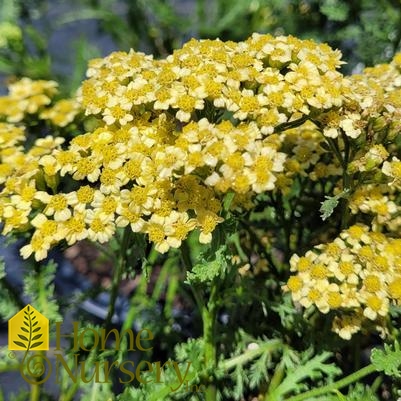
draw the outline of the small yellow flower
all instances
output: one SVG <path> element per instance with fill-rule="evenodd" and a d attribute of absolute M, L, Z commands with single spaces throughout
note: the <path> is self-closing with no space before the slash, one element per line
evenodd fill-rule
<path fill-rule="evenodd" d="M 115 221 L 116 227 L 127 227 L 129 224 L 133 232 L 143 232 L 145 225 L 145 221 L 142 217 L 141 213 L 137 211 L 132 211 L 129 207 L 125 206 L 118 205 L 116 211 L 118 215 L 117 219 Z"/>
<path fill-rule="evenodd" d="M 145 225 L 144 228 L 145 232 L 148 236 L 149 241 L 155 243 L 155 248 L 158 252 L 163 253 L 167 252 L 169 250 L 170 246 L 167 240 L 166 235 L 166 229 L 169 225 L 169 218 L 160 216 L 153 214 L 150 219 Z"/>
<path fill-rule="evenodd" d="M 353 334 L 357 333 L 361 330 L 362 322 L 362 318 L 358 315 L 347 315 L 343 314 L 342 316 L 336 316 L 333 321 L 333 325 L 332 327 L 333 331 L 337 333 L 339 336 L 345 340 L 350 340 Z"/>
<path fill-rule="evenodd" d="M 4 206 L 3 215 L 4 224 L 2 234 L 6 235 L 15 229 L 19 229 L 25 227 L 28 223 L 28 217 L 31 210 L 30 209 L 20 209 L 10 205 Z"/>
<path fill-rule="evenodd" d="M 63 222 L 63 227 L 66 232 L 65 238 L 68 244 L 71 245 L 78 241 L 80 241 L 88 237 L 88 231 L 86 225 L 86 214 L 78 212 L 74 212 L 74 213 L 70 218 Z"/>
<path fill-rule="evenodd" d="M 100 174 L 100 169 L 94 158 L 88 157 L 84 157 L 77 160 L 73 166 L 72 171 L 74 171 L 73 178 L 76 180 L 81 180 L 86 179 L 91 182 L 95 182 L 99 178 Z"/>
<path fill-rule="evenodd" d="M 374 294 L 372 294 L 367 296 L 366 301 L 366 306 L 363 312 L 364 316 L 365 316 L 371 320 L 376 320 L 377 316 L 379 315 L 383 316 L 387 315 L 388 311 L 388 303 L 387 298 Z"/>
<path fill-rule="evenodd" d="M 88 227 L 87 236 L 89 240 L 101 243 L 104 243 L 110 240 L 110 238 L 114 235 L 115 231 L 115 226 L 113 216 L 95 212 L 94 210 L 88 210 L 85 214 L 85 221 Z"/>
<path fill-rule="evenodd" d="M 33 254 L 34 254 L 35 260 L 38 261 L 42 260 L 46 258 L 51 245 L 51 243 L 43 238 L 40 233 L 38 233 L 33 235 L 29 244 L 24 246 L 20 250 L 20 254 L 25 260 Z"/>
<path fill-rule="evenodd" d="M 46 205 L 44 212 L 47 216 L 54 216 L 54 221 L 64 221 L 68 220 L 71 216 L 71 211 L 69 207 L 70 201 L 71 196 L 63 194 L 50 195 L 42 191 L 38 191 L 35 195 L 35 199 L 39 200 Z"/>
<path fill-rule="evenodd" d="M 196 226 L 196 219 L 190 219 L 187 213 L 180 213 L 172 211 L 169 216 L 170 224 L 166 228 L 167 241 L 170 247 L 176 248 L 180 247 L 183 240 L 188 236 L 189 232 L 193 230 Z"/>
<path fill-rule="evenodd" d="M 225 220 L 214 213 L 209 211 L 200 211 L 197 216 L 197 221 L 201 232 L 199 238 L 199 242 L 205 244 L 211 242 L 212 238 L 212 233 L 218 224 Z"/>

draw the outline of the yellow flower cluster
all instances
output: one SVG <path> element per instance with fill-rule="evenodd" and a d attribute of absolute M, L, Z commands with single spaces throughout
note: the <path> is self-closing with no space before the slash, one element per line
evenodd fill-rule
<path fill-rule="evenodd" d="M 355 190 L 350 200 L 349 206 L 353 214 L 362 213 L 367 214 L 372 216 L 371 224 L 372 230 L 379 231 L 385 228 L 388 232 L 392 232 L 399 235 L 401 227 L 401 207 L 399 203 L 400 192 L 394 190 L 390 185 L 384 184 L 378 185 L 368 184 L 362 186 Z"/>
<path fill-rule="evenodd" d="M 363 109 L 362 114 L 366 144 L 360 149 L 355 158 L 348 166 L 348 173 L 358 176 L 359 185 L 354 191 L 350 200 L 349 206 L 353 214 L 361 213 L 372 215 L 371 226 L 374 231 L 381 231 L 385 230 L 399 236 L 401 228 L 401 208 L 400 204 L 401 176 L 400 147 L 397 138 L 401 130 L 401 54 L 398 54 L 390 64 L 385 64 L 366 69 L 363 75 L 355 78 L 356 82 L 354 93 Z M 363 85 L 364 93 L 360 90 Z"/>
<path fill-rule="evenodd" d="M 337 159 L 326 149 L 321 145 L 324 145 L 325 138 L 316 126 L 309 121 L 300 127 L 288 130 L 280 135 L 281 146 L 280 150 L 284 152 L 287 156 L 284 165 L 284 171 L 277 176 L 278 180 L 275 186 L 285 193 L 289 192 L 294 179 L 296 176 L 314 181 L 326 180 L 330 177 L 341 176 L 342 170 Z"/>
<path fill-rule="evenodd" d="M 383 163 L 382 171 L 386 176 L 390 177 L 391 181 L 389 185 L 399 190 L 401 190 L 401 160 L 400 160 L 395 156 L 393 156 L 391 160 Z"/>
<path fill-rule="evenodd" d="M 0 197 L 3 208 L 4 233 L 25 229 L 30 225 L 33 230 L 31 241 L 21 251 L 24 258 L 34 254 L 37 260 L 44 258 L 51 246 L 65 239 L 69 245 L 84 238 L 104 243 L 112 237 L 117 227 L 130 226 L 134 232 L 145 233 L 159 252 L 165 252 L 171 247 L 178 247 L 191 231 L 200 229 L 199 242 L 211 242 L 213 231 L 222 220 L 219 213 L 225 192 L 235 192 L 234 206 L 248 206 L 253 194 L 273 190 L 284 171 L 286 154 L 280 151 L 281 140 L 277 134 L 296 124 L 300 125 L 306 117 L 341 106 L 344 98 L 343 77 L 336 69 L 341 65 L 340 52 L 331 50 L 328 46 L 294 38 L 254 34 L 250 39 L 240 43 L 205 40 L 192 40 L 164 60 L 157 60 L 138 52 L 116 52 L 105 58 L 91 61 L 87 72 L 88 78 L 79 90 L 79 101 L 87 116 L 96 117 L 98 122 L 94 130 L 75 137 L 68 143 L 58 137 L 45 145 L 37 143 L 8 166 L 9 173 L 1 177 L 5 185 Z M 61 101 L 51 108 L 41 111 L 40 118 L 47 118 L 60 126 L 74 117 L 71 104 Z M 41 103 L 24 94 L 19 100 L 37 104 L 36 111 L 51 101 L 47 93 L 55 90 L 55 85 L 39 81 L 42 92 Z M 304 163 L 310 138 L 306 136 L 306 143 L 295 145 L 294 152 Z M 27 111 L 26 106 L 18 106 L 21 110 L 18 118 L 0 109 L 8 121 L 19 121 Z M 62 192 L 60 183 L 72 181 L 76 190 Z M 35 85 L 33 81 L 25 80 L 26 88 Z M 9 99 L 18 91 L 11 86 Z M 19 201 L 23 195 L 25 204 Z"/>
<path fill-rule="evenodd" d="M 134 119 L 135 112 L 142 113 L 143 107 L 151 112 L 166 111 L 182 123 L 190 121 L 201 111 L 219 116 L 225 111 L 238 121 L 249 120 L 255 121 L 263 134 L 272 133 L 277 125 L 287 121 L 297 113 L 309 114 L 315 110 L 330 109 L 334 106 L 341 106 L 343 98 L 343 76 L 335 70 L 341 63 L 340 52 L 331 50 L 327 45 L 297 39 L 293 37 L 274 37 L 256 34 L 246 41 L 238 43 L 215 40 L 192 40 L 164 60 L 154 60 L 149 56 L 131 51 L 127 54 L 123 52 L 114 53 L 104 59 L 93 60 L 88 70 L 89 79 L 82 85 L 82 101 L 87 114 L 100 115 L 107 124 L 123 126 Z"/>
<path fill-rule="evenodd" d="M 54 126 L 61 127 L 65 127 L 69 124 L 73 122 L 82 109 L 80 103 L 75 99 L 62 99 L 55 102 L 52 106 L 45 109 L 40 113 L 39 118 L 41 119 L 50 121 Z"/>
<path fill-rule="evenodd" d="M 56 147 L 60 146 L 64 139 L 50 136 L 37 139 L 32 147 L 26 152 L 23 145 L 26 140 L 24 128 L 7 123 L 0 123 L 0 142 L 1 146 L 0 155 L 0 183 L 2 187 L 0 199 L 0 213 L 3 224 L 3 234 L 7 234 L 14 230 L 24 230 L 28 229 L 32 211 L 34 208 L 35 196 L 39 187 L 45 187 L 44 175 L 40 175 L 41 171 L 39 161 L 42 156 L 50 152 Z"/>
<path fill-rule="evenodd" d="M 49 120 L 54 126 L 64 127 L 75 119 L 76 115 L 81 111 L 81 107 L 76 99 L 60 100 L 53 105 L 52 102 L 58 91 L 58 85 L 55 81 L 35 80 L 28 78 L 23 78 L 7 86 L 10 94 L 0 97 L 0 121 L 4 120 L 9 123 L 21 123 L 24 119 L 34 115 L 36 119 Z"/>
<path fill-rule="evenodd" d="M 388 231 L 398 236 L 401 228 L 401 207 L 399 203 L 401 186 L 401 164 L 396 156 L 391 157 L 388 151 L 381 144 L 371 146 L 365 155 L 354 161 L 349 167 L 350 172 L 355 170 L 365 175 L 365 180 L 360 180 L 361 184 L 354 190 L 350 199 L 349 208 L 353 214 L 363 213 L 372 216 L 371 225 L 372 229 L 376 231 L 382 231 L 384 227 Z"/>
<path fill-rule="evenodd" d="M 193 39 L 162 61 L 138 52 L 115 52 L 105 58 L 92 60 L 76 99 L 55 101 L 58 85 L 52 81 L 33 81 L 26 78 L 9 86 L 9 95 L 0 98 L 0 219 L 4 233 L 31 231 L 31 241 L 20 250 L 24 258 L 34 255 L 36 261 L 45 258 L 50 248 L 63 240 L 69 245 L 83 239 L 104 243 L 114 236 L 117 229 L 128 227 L 134 232 L 144 234 L 160 253 L 179 247 L 192 231 L 198 230 L 200 243 L 210 243 L 214 229 L 223 221 L 220 214 L 224 197 L 228 192 L 235 193 L 231 208 L 251 208 L 256 194 L 272 191 L 293 195 L 295 187 L 314 187 L 309 196 L 334 190 L 334 194 L 345 193 L 343 205 L 349 208 L 351 225 L 333 241 L 317 246 L 301 257 L 294 255 L 289 262 L 293 273 L 285 287 L 303 307 L 315 306 L 323 314 L 334 310 L 333 330 L 347 340 L 369 322 L 381 326 L 391 303 L 401 303 L 401 159 L 399 136 L 401 128 L 401 55 L 397 55 L 391 63 L 367 69 L 360 75 L 344 78 L 336 69 L 342 64 L 339 53 L 325 45 L 290 37 L 255 34 L 240 43 Z M 80 113 L 88 116 L 87 131 L 70 139 L 48 136 L 29 141 L 23 124 L 35 118 L 57 127 L 57 133 L 67 131 Z"/>
<path fill-rule="evenodd" d="M 359 138 L 365 131 L 382 130 L 387 126 L 392 134 L 396 133 L 401 127 L 400 119 L 401 113 L 401 78 L 400 53 L 394 57 L 391 63 L 379 65 L 374 67 L 365 69 L 362 75 L 354 75 L 342 81 L 343 88 L 344 100 L 342 106 L 336 110 L 332 110 L 317 117 L 318 120 L 322 123 L 324 135 L 329 138 L 338 138 L 342 132 L 348 137 L 354 139 Z"/>
<path fill-rule="evenodd" d="M 383 173 L 389 175 L 390 168 L 387 160 L 393 154 L 398 154 L 399 150 L 394 144 L 394 139 L 401 129 L 400 117 L 401 109 L 399 101 L 401 76 L 400 69 L 396 64 L 397 56 L 391 64 L 386 65 L 387 73 L 381 76 L 379 72 L 373 74 L 371 69 L 367 69 L 363 75 L 342 79 L 342 91 L 344 95 L 344 100 L 341 106 L 311 116 L 310 120 L 301 126 L 281 133 L 280 138 L 281 145 L 280 150 L 287 154 L 284 171 L 278 177 L 277 186 L 285 192 L 289 190 L 295 176 L 306 177 L 313 181 L 338 177 L 339 181 L 337 189 L 339 193 L 343 190 L 341 181 L 343 166 L 339 162 L 338 154 L 333 151 L 333 147 L 328 147 L 326 140 L 332 140 L 341 155 L 345 153 L 345 142 L 354 147 L 351 161 L 348 155 L 347 173 L 351 174 L 370 173 L 369 182 L 376 171 L 383 165 Z M 358 206 L 353 203 L 356 198 L 362 199 L 365 190 L 360 186 L 351 201 L 351 208 L 353 213 L 357 213 Z M 391 202 L 388 206 L 391 211 L 397 214 Z M 382 185 L 378 191 L 386 191 L 387 185 Z M 392 190 L 391 200 L 395 200 L 396 194 Z M 364 214 L 368 212 L 365 206 L 365 210 L 360 209 Z M 398 159 L 395 155 L 393 159 L 395 163 Z M 392 219 L 389 215 L 386 222 Z M 394 185 L 398 180 L 394 177 Z M 388 149 L 383 146 L 384 141 Z M 380 224 L 385 223 L 382 218 Z"/>
<path fill-rule="evenodd" d="M 332 242 L 316 246 L 313 250 L 308 251 L 304 256 L 293 255 L 290 261 L 291 271 L 297 273 L 290 277 L 285 288 L 291 291 L 293 300 L 307 308 L 313 305 L 321 312 L 325 314 L 332 310 L 337 313 L 333 322 L 333 328 L 343 339 L 350 339 L 353 334 L 360 330 L 366 319 L 380 325 L 381 319 L 387 315 L 391 304 L 401 304 L 401 238 L 394 239 L 378 232 L 370 231 L 368 227 L 358 223 L 345 230 Z"/>
<path fill-rule="evenodd" d="M 296 172 L 313 180 L 333 176 L 331 181 L 335 184 L 334 195 L 344 191 L 344 184 L 348 185 L 349 196 L 346 203 L 351 213 L 352 225 L 331 242 L 322 244 L 309 251 L 303 256 L 293 255 L 290 262 L 292 274 L 284 288 L 291 291 L 293 300 L 306 308 L 313 306 L 326 315 L 330 310 L 334 316 L 332 329 L 344 339 L 350 339 L 353 334 L 370 325 L 375 325 L 380 332 L 385 331 L 385 321 L 391 304 L 400 304 L 401 298 L 401 170 L 399 137 L 401 130 L 401 53 L 391 63 L 366 69 L 361 75 L 353 76 L 344 81 L 344 100 L 342 106 L 318 115 L 315 121 L 317 126 L 305 131 L 305 126 L 286 132 L 282 149 L 291 156 L 286 161 L 285 172 L 288 176 L 290 162 L 300 170 Z M 306 164 L 302 164 L 294 145 L 301 142 Z M 315 131 L 322 132 L 328 143 L 324 144 Z M 305 141 L 306 136 L 311 139 L 309 147 Z M 318 173 L 321 165 L 323 174 Z M 329 156 L 336 155 L 336 160 Z"/>

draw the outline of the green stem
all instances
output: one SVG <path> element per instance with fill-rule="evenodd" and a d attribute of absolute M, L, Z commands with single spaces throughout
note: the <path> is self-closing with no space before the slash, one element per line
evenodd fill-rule
<path fill-rule="evenodd" d="M 334 390 L 337 390 L 347 386 L 352 383 L 355 382 L 368 375 L 375 372 L 376 370 L 372 363 L 371 364 L 351 374 L 342 379 L 322 387 L 318 388 L 290 397 L 285 401 L 301 401 L 322 395 L 330 392 Z"/>
<path fill-rule="evenodd" d="M 285 211 L 285 207 L 282 195 L 278 192 L 277 199 L 278 200 L 274 200 L 275 204 L 276 213 L 281 223 L 285 241 L 284 246 L 285 247 L 284 252 L 284 258 L 287 263 L 291 257 L 293 253 L 291 247 L 291 240 L 292 228 L 293 226 L 291 221 L 286 218 Z"/>
<path fill-rule="evenodd" d="M 343 134 L 344 146 L 344 156 L 342 165 L 343 171 L 343 190 L 350 190 L 352 183 L 350 175 L 348 173 L 348 167 L 350 155 L 350 144 L 347 136 Z M 350 210 L 348 206 L 348 198 L 342 198 L 342 212 L 341 225 L 341 229 L 347 229 L 350 218 Z"/>
<path fill-rule="evenodd" d="M 245 351 L 245 352 L 237 356 L 231 358 L 224 361 L 222 366 L 225 371 L 229 371 L 233 369 L 239 365 L 243 365 L 256 358 L 266 352 L 272 352 L 282 348 L 283 346 L 281 340 L 271 340 L 259 346 L 258 348 Z"/>
<path fill-rule="evenodd" d="M 248 222 L 246 224 L 244 220 L 239 220 L 240 224 L 246 229 L 250 236 L 253 243 L 255 243 L 258 247 L 258 251 L 265 257 L 268 262 L 270 267 L 272 267 L 278 276 L 279 277 L 281 273 L 281 270 L 278 265 L 273 259 L 273 255 L 272 255 L 266 250 L 266 246 L 262 243 L 260 239 L 251 226 Z"/>
<path fill-rule="evenodd" d="M 290 122 L 286 122 L 278 125 L 274 130 L 274 133 L 281 132 L 285 131 L 289 129 L 298 127 L 305 123 L 309 118 L 308 116 L 304 116 L 296 120 Z"/>
<path fill-rule="evenodd" d="M 122 338 L 119 351 L 118 354 L 118 363 L 122 363 L 126 354 L 128 347 L 128 343 L 127 336 L 122 336 L 121 334 L 125 331 L 132 328 L 136 314 L 136 310 L 135 295 L 131 297 L 129 309 L 124 321 L 124 322 L 121 328 L 120 335 Z"/>
<path fill-rule="evenodd" d="M 31 387 L 30 397 L 30 401 L 40 401 L 41 390 L 40 385 L 36 384 L 32 384 Z"/>
<path fill-rule="evenodd" d="M 127 262 L 127 255 L 130 243 L 131 237 L 132 232 L 129 226 L 125 228 L 123 236 L 121 243 L 121 253 L 117 256 L 119 256 L 116 268 L 113 274 L 109 308 L 105 323 L 105 328 L 110 328 L 112 323 L 112 319 L 114 315 L 115 309 L 115 304 L 117 299 L 119 288 L 123 273 L 125 269 Z"/>
<path fill-rule="evenodd" d="M 197 0 L 196 4 L 197 6 L 198 26 L 199 31 L 202 35 L 203 30 L 205 27 L 206 15 L 206 11 L 205 13 L 206 7 L 205 0 Z"/>
<path fill-rule="evenodd" d="M 60 397 L 60 401 L 72 401 L 79 388 L 80 384 L 80 380 L 76 380 L 72 386 L 70 387 L 69 388 L 65 394 L 61 394 Z"/>
<path fill-rule="evenodd" d="M 181 252 L 182 262 L 183 260 L 184 266 L 186 271 L 190 271 L 192 268 L 192 262 L 191 258 L 190 249 L 186 240 L 185 239 L 182 243 L 180 248 Z"/>
<path fill-rule="evenodd" d="M 42 384 L 36 382 L 41 379 L 35 377 L 35 382 L 31 382 L 30 387 L 30 401 L 39 401 L 41 400 L 42 388 Z M 23 365 L 26 357 L 28 355 L 31 343 L 31 339 L 29 339 L 28 347 L 20 366 L 20 369 L 23 369 Z M 38 354 L 43 355 L 45 355 L 45 351 L 39 351 Z"/>
<path fill-rule="evenodd" d="M 274 390 L 279 386 L 283 379 L 285 374 L 285 365 L 283 361 L 282 360 L 276 368 L 272 378 L 269 385 L 268 390 L 265 396 L 264 401 L 269 401 L 271 395 Z"/>
<path fill-rule="evenodd" d="M 109 308 L 105 323 L 105 328 L 110 328 L 112 323 L 112 319 L 114 315 L 115 309 L 115 304 L 117 299 L 119 287 L 122 278 L 122 274 L 126 263 L 125 258 L 122 257 L 118 262 L 115 270 L 113 274 Z"/>
<path fill-rule="evenodd" d="M 371 390 L 375 395 L 379 389 L 379 388 L 383 381 L 383 377 L 382 376 L 378 376 L 374 381 L 372 385 L 371 386 Z"/>
<path fill-rule="evenodd" d="M 242 248 L 240 243 L 240 239 L 239 232 L 237 232 L 233 234 L 232 239 L 233 242 L 237 252 L 240 257 L 242 261 L 248 261 L 248 258 L 246 254 Z"/>
<path fill-rule="evenodd" d="M 153 245 L 150 251 L 148 257 L 147 255 L 147 260 L 150 266 L 154 266 L 155 262 L 156 263 L 158 256 L 159 258 L 159 253 L 156 251 L 154 246 Z"/>
<path fill-rule="evenodd" d="M 203 331 L 205 365 L 208 372 L 213 372 L 216 367 L 216 350 L 215 333 L 216 311 L 216 304 L 215 300 L 217 293 L 217 286 L 213 281 L 209 302 L 202 309 Z M 217 394 L 217 387 L 212 383 L 208 384 L 205 393 L 205 401 L 215 401 Z"/>
<path fill-rule="evenodd" d="M 340 164 L 341 165 L 343 166 L 344 160 L 338 147 L 338 143 L 332 138 L 329 138 L 325 137 L 330 148 L 332 150 Z"/>
<path fill-rule="evenodd" d="M 193 266 L 190 254 L 190 249 L 186 241 L 183 241 L 180 248 L 182 261 L 183 261 L 184 267 L 186 271 L 190 271 L 191 270 Z M 202 297 L 199 293 L 197 289 L 194 285 L 191 285 L 190 288 L 195 300 L 198 309 L 202 314 L 202 312 L 205 307 Z M 203 314 L 202 317 L 203 319 Z"/>
<path fill-rule="evenodd" d="M 177 258 L 174 257 L 167 260 L 163 266 L 163 268 L 167 270 L 169 277 L 166 290 L 165 301 L 163 312 L 166 319 L 171 320 L 173 316 L 173 308 L 179 286 L 180 276 L 177 268 L 178 264 Z"/>
<path fill-rule="evenodd" d="M 115 260 L 115 256 L 113 252 L 108 249 L 104 244 L 101 244 L 96 242 L 92 242 L 93 246 L 103 254 L 111 261 L 113 261 Z"/>
<path fill-rule="evenodd" d="M 349 139 L 343 132 L 342 136 L 344 143 L 344 156 L 341 152 L 337 141 L 332 138 L 326 138 L 328 144 L 338 160 L 342 168 L 343 172 L 343 190 L 350 190 L 352 186 L 352 181 L 351 177 L 347 172 L 349 161 L 350 163 L 351 149 Z M 350 211 L 348 205 L 348 198 L 342 198 L 341 201 L 341 229 L 347 229 L 350 218 Z"/>

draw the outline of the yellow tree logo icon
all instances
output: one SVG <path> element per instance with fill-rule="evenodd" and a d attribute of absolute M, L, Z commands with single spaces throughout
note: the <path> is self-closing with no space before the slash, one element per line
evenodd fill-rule
<path fill-rule="evenodd" d="M 49 322 L 47 318 L 30 305 L 28 305 L 9 320 L 8 325 L 8 346 L 9 350 L 25 351 L 34 350 L 49 350 Z"/>
<path fill-rule="evenodd" d="M 29 351 L 43 351 L 49 349 L 49 320 L 29 304 L 9 320 L 8 325 L 8 349 L 14 351 L 25 351 L 23 358 L 20 364 L 19 369 L 23 379 L 28 383 L 37 385 L 45 382 L 50 376 L 52 369 L 49 359 L 42 352 L 35 352 L 29 357 Z"/>

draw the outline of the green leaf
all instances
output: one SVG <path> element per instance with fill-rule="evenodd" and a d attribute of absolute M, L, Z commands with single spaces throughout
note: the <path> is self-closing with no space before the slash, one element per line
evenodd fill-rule
<path fill-rule="evenodd" d="M 371 357 L 371 361 L 378 372 L 379 371 L 383 371 L 386 375 L 396 377 L 401 377 L 401 351 L 399 343 L 395 341 L 394 346 L 394 350 L 391 345 L 385 344 L 384 349 L 380 349 L 376 348 L 372 350 Z"/>
<path fill-rule="evenodd" d="M 13 341 L 15 344 L 26 349 L 27 347 L 27 345 L 19 341 Z"/>
<path fill-rule="evenodd" d="M 330 352 L 324 352 L 311 358 L 311 351 L 304 352 L 301 359 L 292 351 L 287 351 L 287 354 L 282 355 L 287 367 L 286 375 L 284 379 L 270 394 L 272 400 L 281 400 L 286 394 L 303 391 L 307 388 L 305 381 L 310 380 L 315 381 L 324 377 L 325 375 L 330 380 L 341 373 L 341 369 L 331 363 L 325 363 L 332 355 Z"/>
<path fill-rule="evenodd" d="M 322 213 L 321 216 L 322 220 L 326 220 L 333 212 L 334 210 L 337 206 L 341 198 L 346 198 L 349 191 L 350 190 L 346 189 L 345 190 L 338 194 L 334 196 L 327 196 L 325 197 L 325 201 L 321 202 L 320 212 Z"/>
<path fill-rule="evenodd" d="M 346 396 L 337 390 L 333 392 L 337 395 L 331 395 L 327 394 L 317 397 L 312 398 L 308 398 L 307 401 L 379 401 L 379 398 L 374 394 L 373 390 L 366 386 L 365 387 L 362 383 L 358 383 L 354 385 L 356 386 L 351 386 L 351 388 Z"/>
<path fill-rule="evenodd" d="M 357 383 L 349 392 L 346 397 L 346 401 L 361 401 L 359 400 L 368 401 L 378 401 L 379 399 L 368 386 L 365 386 L 361 383 Z"/>
<path fill-rule="evenodd" d="M 192 271 L 187 273 L 187 283 L 190 284 L 199 283 L 203 283 L 213 281 L 217 277 L 223 274 L 227 267 L 227 261 L 225 255 L 226 246 L 222 245 L 215 255 L 215 259 L 211 261 L 205 261 L 202 263 L 196 264 L 192 269 Z"/>
<path fill-rule="evenodd" d="M 260 358 L 256 359 L 252 364 L 250 368 L 249 379 L 249 384 L 252 389 L 258 388 L 261 383 L 268 380 L 268 369 L 270 365 L 270 357 L 271 357 L 270 353 L 266 352 L 266 353 L 262 354 Z"/>
<path fill-rule="evenodd" d="M 18 301 L 11 286 L 8 283 L 5 278 L 6 276 L 4 261 L 0 257 L 0 291 L 1 295 L 0 300 L 0 315 L 4 320 L 8 320 L 17 313 L 19 309 L 18 304 L 17 306 Z"/>
<path fill-rule="evenodd" d="M 38 311 L 45 315 L 50 321 L 62 321 L 61 317 L 58 311 L 59 307 L 54 298 L 54 280 L 56 268 L 56 264 L 52 261 L 49 261 L 46 265 L 42 265 L 40 269 L 33 274 L 24 276 L 24 294 L 31 299 L 32 304 L 37 305 Z M 32 319 L 32 321 L 36 320 L 31 327 L 35 327 L 37 323 L 37 319 Z"/>
<path fill-rule="evenodd" d="M 341 1 L 335 0 L 325 0 L 321 6 L 320 5 L 320 10 L 329 20 L 334 21 L 343 21 L 347 20 L 350 8 L 348 4 Z"/>
<path fill-rule="evenodd" d="M 245 373 L 242 365 L 237 365 L 233 374 L 235 382 L 232 393 L 234 399 L 239 400 L 243 397 L 245 388 L 244 387 L 244 386 L 247 381 L 247 377 L 246 373 Z"/>

